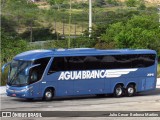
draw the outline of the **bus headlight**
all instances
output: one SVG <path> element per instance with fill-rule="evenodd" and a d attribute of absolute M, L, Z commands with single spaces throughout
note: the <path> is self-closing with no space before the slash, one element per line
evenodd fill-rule
<path fill-rule="evenodd" d="M 6 84 L 6 90 L 10 89 L 9 88 L 8 84 L 7 86 Z"/>
<path fill-rule="evenodd" d="M 21 90 L 20 89 L 21 92 L 25 92 L 33 88 L 32 86 Z"/>

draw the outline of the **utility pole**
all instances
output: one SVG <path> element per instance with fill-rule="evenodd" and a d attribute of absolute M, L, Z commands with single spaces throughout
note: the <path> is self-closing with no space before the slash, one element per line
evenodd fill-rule
<path fill-rule="evenodd" d="M 72 6 L 71 8 L 72 3 L 71 2 L 73 1 L 70 0 L 70 7 L 69 20 L 69 33 L 68 44 L 68 48 L 70 48 L 71 35 L 71 12 Z"/>
<path fill-rule="evenodd" d="M 89 0 L 89 37 L 91 37 L 92 27 L 92 0 Z"/>

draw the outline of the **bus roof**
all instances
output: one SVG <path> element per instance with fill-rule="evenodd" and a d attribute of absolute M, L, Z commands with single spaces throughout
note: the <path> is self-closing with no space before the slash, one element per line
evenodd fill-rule
<path fill-rule="evenodd" d="M 25 52 L 19 54 L 14 57 L 14 60 L 20 60 L 33 61 L 33 60 L 42 58 L 46 57 L 50 57 L 57 56 L 55 57 L 62 56 L 82 56 L 89 55 L 87 56 L 92 55 L 114 55 L 131 54 L 156 54 L 156 51 L 147 49 L 121 49 L 107 50 L 103 50 L 91 48 L 76 48 L 72 49 L 56 49 L 44 50 L 46 49 L 38 50 L 33 50 Z"/>

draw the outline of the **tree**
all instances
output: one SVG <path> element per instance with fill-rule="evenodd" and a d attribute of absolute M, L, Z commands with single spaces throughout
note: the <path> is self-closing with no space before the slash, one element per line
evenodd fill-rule
<path fill-rule="evenodd" d="M 119 5 L 119 4 L 118 0 L 108 0 L 106 1 L 108 4 L 115 5 Z"/>
<path fill-rule="evenodd" d="M 141 10 L 145 10 L 146 8 L 145 1 L 144 0 L 140 0 L 139 3 L 138 9 Z"/>
<path fill-rule="evenodd" d="M 11 60 L 15 55 L 27 50 L 27 42 L 18 37 L 15 33 L 15 35 L 5 32 L 3 28 L 1 28 L 1 36 L 2 34 L 1 39 L 2 39 L 1 43 L 2 49 L 1 47 L 2 52 L 1 50 L 2 55 L 1 53 L 2 60 L 1 62 L 3 63 Z"/>
<path fill-rule="evenodd" d="M 36 5 L 32 3 L 26 1 L 28 0 L 7 0 L 7 2 L 4 9 L 3 10 L 6 17 L 7 18 L 12 19 L 17 23 L 16 25 L 18 33 L 19 31 L 19 27 L 23 25 L 27 26 L 30 31 L 30 41 L 32 41 L 33 29 L 33 27 L 35 23 L 35 21 L 38 16 L 39 10 L 37 6 L 38 5 Z"/>
<path fill-rule="evenodd" d="M 137 0 L 126 0 L 126 5 L 129 7 L 135 7 L 137 3 Z"/>
<path fill-rule="evenodd" d="M 94 2 L 95 6 L 100 7 L 105 6 L 103 5 L 107 5 L 106 4 L 105 0 L 95 0 L 95 4 Z"/>
<path fill-rule="evenodd" d="M 152 49 L 156 50 L 159 54 L 160 56 L 160 30 L 159 25 L 157 21 L 158 17 L 157 15 L 149 15 L 151 16 L 145 15 L 141 15 L 143 16 L 135 16 L 133 17 L 125 23 L 120 22 L 116 23 L 110 25 L 108 29 L 106 29 L 106 33 L 101 35 L 100 39 L 102 40 L 100 41 L 106 41 L 104 42 L 110 44 L 108 43 L 114 42 L 115 47 L 118 48 L 133 48 Z"/>
<path fill-rule="evenodd" d="M 1 63 L 2 65 L 12 60 L 15 55 L 27 50 L 28 50 L 28 43 L 20 38 L 16 36 L 18 35 L 14 32 L 9 32 L 3 29 L 6 29 L 2 27 L 0 33 L 1 31 Z M 6 81 L 8 73 L 6 70 L 4 74 L 1 74 L 0 72 L 1 76 L 1 85 L 5 85 L 6 83 Z"/>
<path fill-rule="evenodd" d="M 1 28 L 3 28 L 3 32 L 6 32 L 11 34 L 14 35 L 16 34 L 16 29 L 15 31 L 17 24 L 18 23 L 8 18 L 6 18 L 3 14 L 1 17 L 1 21 L 2 25 L 1 23 Z"/>
<path fill-rule="evenodd" d="M 60 10 L 60 4 L 62 4 L 67 0 L 47 0 L 50 5 L 55 5 L 59 8 L 57 9 Z"/>

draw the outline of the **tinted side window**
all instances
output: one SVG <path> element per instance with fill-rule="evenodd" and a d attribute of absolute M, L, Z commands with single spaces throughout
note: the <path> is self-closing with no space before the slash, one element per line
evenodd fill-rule
<path fill-rule="evenodd" d="M 35 64 L 40 64 L 40 65 L 31 69 L 30 74 L 30 83 L 33 83 L 41 79 L 41 78 L 48 63 L 50 59 L 50 57 L 46 57 L 48 58 L 43 58 L 35 60 L 34 63 Z"/>
<path fill-rule="evenodd" d="M 119 65 L 118 63 L 119 67 L 120 65 L 120 68 L 132 68 L 132 60 L 134 59 L 134 55 L 120 55 L 119 59 L 118 60 Z"/>
<path fill-rule="evenodd" d="M 85 70 L 89 70 L 96 69 L 100 68 L 100 59 L 96 56 L 87 56 L 86 58 L 85 56 L 84 62 L 84 66 Z"/>
<path fill-rule="evenodd" d="M 132 67 L 135 68 L 139 68 L 148 67 L 154 65 L 155 61 L 155 57 L 157 57 L 153 54 L 140 54 L 142 55 L 137 55 L 133 58 L 135 59 L 132 59 Z"/>
<path fill-rule="evenodd" d="M 86 70 L 99 69 L 100 67 L 100 63 L 101 57 L 99 56 L 100 57 L 94 56 L 77 56 L 73 57 L 66 57 L 67 63 L 67 70 Z"/>
<path fill-rule="evenodd" d="M 66 57 L 67 70 L 84 70 L 85 68 L 84 59 L 86 58 L 82 56 L 76 56 L 74 57 Z"/>
<path fill-rule="evenodd" d="M 155 55 L 153 54 L 144 54 L 138 55 L 135 54 L 131 55 L 117 55 L 93 56 L 82 56 L 64 57 L 58 57 L 54 58 L 54 59 L 49 70 L 48 74 L 50 74 L 54 72 L 60 71 L 71 70 L 84 70 L 101 69 L 116 69 L 131 68 L 135 68 L 148 67 L 154 64 L 155 62 Z"/>
<path fill-rule="evenodd" d="M 144 61 L 146 65 L 146 67 L 148 67 L 152 65 L 154 65 L 156 57 L 157 56 L 152 54 L 150 55 L 145 55 L 144 57 Z"/>
<path fill-rule="evenodd" d="M 103 56 L 103 57 L 100 62 L 101 62 L 100 67 L 101 65 L 101 69 L 109 69 L 117 67 L 116 66 L 116 60 L 114 56 L 113 56 L 107 55 L 109 56 Z"/>
<path fill-rule="evenodd" d="M 66 69 L 67 67 L 67 63 L 66 65 L 67 62 L 65 58 L 63 57 L 55 57 L 52 62 L 52 63 L 48 72 L 48 74 L 55 73 L 53 72 L 68 70 Z"/>

